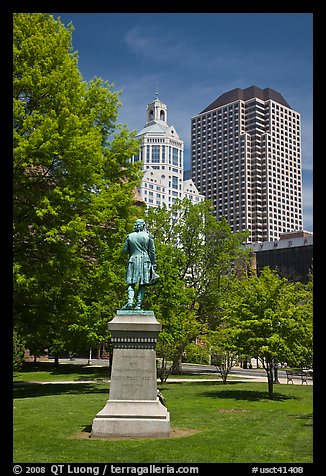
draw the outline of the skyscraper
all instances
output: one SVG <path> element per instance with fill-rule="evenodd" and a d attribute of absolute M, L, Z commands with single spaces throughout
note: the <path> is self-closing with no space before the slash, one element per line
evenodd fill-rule
<path fill-rule="evenodd" d="M 147 105 L 146 116 L 146 123 L 143 129 L 137 133 L 136 138 L 140 139 L 140 151 L 138 155 L 132 157 L 131 162 L 142 161 L 143 178 L 139 188 L 140 195 L 147 205 L 151 207 L 165 206 L 170 209 L 175 200 L 187 197 L 194 203 L 198 203 L 205 198 L 200 195 L 191 178 L 187 180 L 183 180 L 184 168 L 184 144 L 177 133 L 174 126 L 169 126 L 167 122 L 167 106 L 157 98 Z"/>
<path fill-rule="evenodd" d="M 249 241 L 254 243 L 279 239 L 280 234 L 302 229 L 302 186 L 300 114 L 292 109 L 281 94 L 269 88 L 263 89 L 253 86 L 246 89 L 237 88 L 223 94 L 192 119 L 192 178 L 200 193 L 212 201 L 217 219 L 224 215 L 234 232 L 246 230 L 250 231 Z"/>

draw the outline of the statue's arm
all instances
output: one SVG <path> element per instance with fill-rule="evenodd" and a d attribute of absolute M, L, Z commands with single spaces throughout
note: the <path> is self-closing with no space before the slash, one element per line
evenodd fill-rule
<path fill-rule="evenodd" d="M 149 243 L 148 252 L 150 259 L 152 266 L 153 264 L 153 266 L 155 270 L 157 265 L 156 260 L 156 255 L 154 242 L 153 238 L 150 237 L 149 239 Z"/>
<path fill-rule="evenodd" d="M 127 239 L 126 237 L 123 248 L 123 252 L 128 253 L 129 253 L 129 238 L 127 235 Z"/>

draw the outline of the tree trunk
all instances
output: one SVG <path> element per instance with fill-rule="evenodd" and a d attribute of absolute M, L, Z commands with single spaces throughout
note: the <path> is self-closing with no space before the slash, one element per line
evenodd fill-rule
<path fill-rule="evenodd" d="M 273 367 L 270 367 L 266 369 L 267 373 L 268 383 L 268 397 L 269 399 L 273 399 Z"/>
<path fill-rule="evenodd" d="M 54 365 L 55 367 L 59 366 L 59 358 L 56 354 L 54 357 Z"/>
<path fill-rule="evenodd" d="M 171 373 L 174 374 L 181 374 L 182 372 L 182 365 L 181 358 L 182 354 L 180 354 L 175 357 L 172 364 Z"/>
<path fill-rule="evenodd" d="M 161 383 L 167 382 L 166 381 L 167 379 L 170 371 L 168 368 L 168 363 L 163 357 L 162 359 L 161 366 L 159 367 L 157 367 L 157 374 L 160 379 Z"/>
<path fill-rule="evenodd" d="M 173 361 L 171 369 L 171 373 L 174 374 L 181 374 L 182 372 L 182 355 L 184 351 L 185 346 L 186 345 L 182 344 L 176 349 L 176 353 L 174 354 Z"/>

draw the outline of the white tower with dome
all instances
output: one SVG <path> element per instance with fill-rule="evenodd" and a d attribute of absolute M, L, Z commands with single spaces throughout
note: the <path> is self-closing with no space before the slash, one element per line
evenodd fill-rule
<path fill-rule="evenodd" d="M 183 181 L 184 167 L 184 143 L 180 138 L 174 126 L 169 126 L 167 122 L 167 106 L 158 97 L 157 93 L 155 100 L 147 105 L 146 114 L 146 123 L 143 129 L 137 133 L 136 138 L 141 140 L 139 154 L 131 158 L 132 162 L 141 161 L 144 175 L 140 186 L 139 191 L 141 197 L 149 207 L 166 206 L 169 210 L 176 199 L 182 199 L 187 196 L 194 204 L 204 200 L 204 196 L 200 194 L 191 179 Z"/>

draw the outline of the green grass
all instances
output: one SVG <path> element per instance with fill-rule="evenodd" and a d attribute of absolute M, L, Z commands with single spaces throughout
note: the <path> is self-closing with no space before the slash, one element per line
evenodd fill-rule
<path fill-rule="evenodd" d="M 108 366 L 100 366 L 98 367 L 71 363 L 71 364 L 62 363 L 56 368 L 52 362 L 38 362 L 35 364 L 32 362 L 25 362 L 22 370 L 14 373 L 14 382 L 43 382 L 76 381 L 92 380 L 97 381 L 109 379 Z M 169 374 L 168 380 L 173 379 L 209 379 L 221 381 L 221 376 L 217 371 L 213 373 L 191 373 L 176 375 Z M 228 380 L 236 380 L 239 378 L 229 375 Z"/>
<path fill-rule="evenodd" d="M 197 431 L 193 433 L 183 433 L 175 438 L 151 439 L 103 440 L 90 438 L 91 423 L 97 412 L 103 408 L 108 398 L 108 385 L 103 383 L 55 384 L 24 384 L 20 375 L 15 376 L 22 384 L 14 386 L 14 462 L 46 462 L 63 463 L 67 462 L 90 463 L 102 462 L 119 463 L 161 463 L 244 462 L 307 463 L 312 462 L 312 398 L 313 386 L 289 385 L 275 385 L 275 399 L 270 401 L 267 397 L 267 383 L 240 383 L 233 381 L 225 385 L 219 382 L 195 382 L 165 383 L 158 386 L 164 395 L 170 415 L 172 435 L 178 429 Z M 80 379 L 80 369 L 74 374 L 65 375 L 64 380 L 70 380 L 73 375 L 76 380 Z M 92 369 L 93 375 L 98 376 L 98 369 Z"/>
<path fill-rule="evenodd" d="M 23 382 L 28 381 L 32 382 L 53 381 L 70 381 L 93 380 L 101 380 L 109 378 L 108 367 L 104 366 L 98 367 L 94 367 L 85 365 L 73 364 L 60 364 L 56 368 L 52 362 L 38 362 L 35 364 L 31 362 L 26 362 L 23 366 L 22 370 L 14 373 L 14 382 Z"/>

